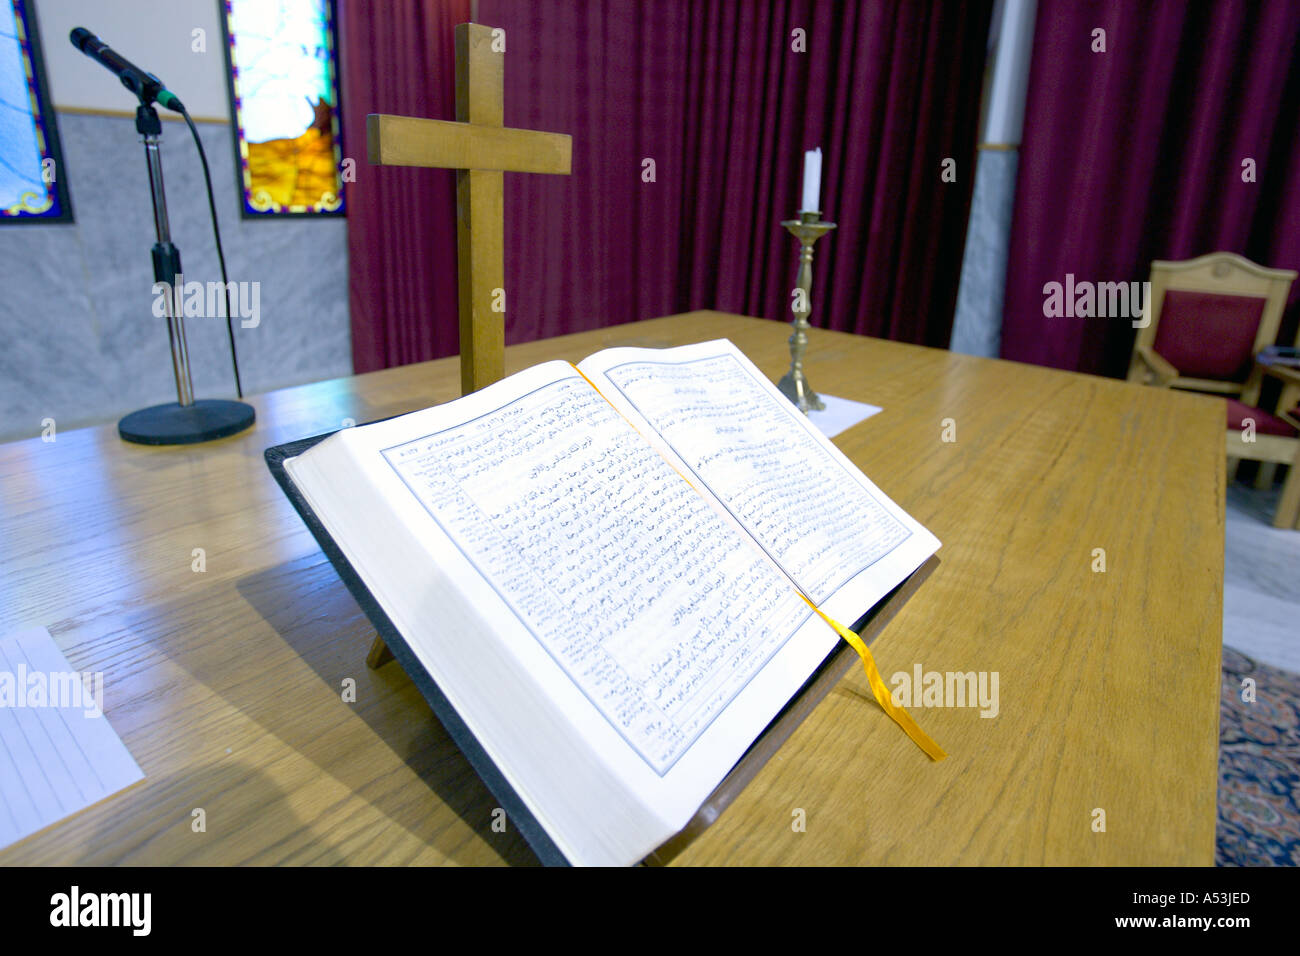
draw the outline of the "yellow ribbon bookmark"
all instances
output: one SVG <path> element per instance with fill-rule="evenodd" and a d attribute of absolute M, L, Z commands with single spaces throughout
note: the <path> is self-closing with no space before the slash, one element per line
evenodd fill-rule
<path fill-rule="evenodd" d="M 926 754 L 936 761 L 944 760 L 947 755 L 916 723 L 905 709 L 894 704 L 891 694 L 880 675 L 871 652 L 860 637 L 822 612 L 806 596 L 801 594 L 806 603 L 856 651 L 861 660 L 877 703 L 907 734 Z"/>

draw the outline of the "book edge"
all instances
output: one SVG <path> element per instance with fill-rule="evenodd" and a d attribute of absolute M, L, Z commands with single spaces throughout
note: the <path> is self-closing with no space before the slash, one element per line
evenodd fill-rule
<path fill-rule="evenodd" d="M 284 467 L 285 460 L 302 454 L 334 433 L 330 432 L 268 448 L 263 455 L 274 478 L 361 609 L 400 665 L 417 687 L 453 741 L 543 864 L 549 866 L 572 864 L 537 820 L 428 673 L 317 516 Z"/>

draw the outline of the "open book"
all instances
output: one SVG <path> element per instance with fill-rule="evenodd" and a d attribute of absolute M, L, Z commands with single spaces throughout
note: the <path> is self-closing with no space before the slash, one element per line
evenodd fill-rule
<path fill-rule="evenodd" d="M 283 464 L 285 472 L 400 636 L 416 667 L 425 671 L 500 774 L 567 860 L 578 865 L 638 862 L 682 828 L 751 744 L 834 649 L 841 638 L 810 606 L 851 625 L 938 550 L 939 542 L 876 488 L 727 340 L 663 350 L 620 348 L 601 351 L 579 364 L 547 362 L 451 403 L 335 434 Z"/>

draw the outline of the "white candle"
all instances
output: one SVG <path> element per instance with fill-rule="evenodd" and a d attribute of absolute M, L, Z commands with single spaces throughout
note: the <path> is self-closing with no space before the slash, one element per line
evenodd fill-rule
<path fill-rule="evenodd" d="M 805 152 L 802 205 L 800 211 L 819 211 L 821 168 L 822 157 L 820 148 Z"/>

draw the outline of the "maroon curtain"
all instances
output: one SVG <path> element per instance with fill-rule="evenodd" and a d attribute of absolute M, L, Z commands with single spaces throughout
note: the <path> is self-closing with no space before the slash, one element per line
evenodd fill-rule
<path fill-rule="evenodd" d="M 1294 55 L 1300 36 L 1300 5 L 1284 2 L 1222 2 L 1214 3 L 1042 0 L 1038 7 L 1011 238 L 1002 342 L 1002 357 L 1061 368 L 1120 376 L 1127 368 L 1134 332 L 1126 318 L 1045 318 L 1043 286 L 1050 281 L 1146 281 L 1152 259 L 1184 259 L 1219 250 L 1234 251 L 1266 266 L 1300 269 L 1300 60 Z M 1294 338 L 1300 296 L 1295 287 L 1283 334 Z M 1105 30 L 1105 52 L 1093 52 L 1095 29 Z M 1254 161 L 1255 182 L 1243 182 L 1244 160 Z"/>
<path fill-rule="evenodd" d="M 506 125 L 572 134 L 573 173 L 566 177 L 507 173 L 505 180 L 507 342 L 517 342 L 698 308 L 714 308 L 787 320 L 796 263 L 795 241 L 779 226 L 798 206 L 803 149 L 824 148 L 822 208 L 840 227 L 817 245 L 813 319 L 824 326 L 946 347 L 949 339 L 974 168 L 975 131 L 991 1 L 904 0 L 831 4 L 802 0 L 661 0 L 656 3 L 480 0 L 479 22 L 506 30 Z M 427 193 L 452 196 L 451 174 L 371 168 L 367 176 L 386 184 L 360 218 L 349 214 L 355 354 L 378 354 L 371 341 L 412 343 L 412 351 L 388 350 L 390 363 L 455 352 L 454 221 L 449 206 L 438 247 L 423 241 L 407 257 L 373 261 L 384 238 L 396 243 L 384 209 L 396 203 L 408 211 L 404 223 L 433 220 Z M 397 264 L 407 271 L 446 273 L 436 312 L 425 293 L 358 310 L 356 301 Z M 357 44 L 344 35 L 344 74 L 363 88 L 377 68 L 392 87 L 417 57 L 349 60 Z M 381 109 L 450 118 L 453 111 L 449 85 L 441 108 L 381 103 L 345 89 L 344 106 L 354 127 L 363 131 L 365 112 Z M 368 49 L 397 44 L 387 22 L 357 25 Z M 942 181 L 942 163 L 956 162 L 956 182 Z M 806 52 L 798 49 L 794 30 L 803 30 Z"/>
<path fill-rule="evenodd" d="M 458 352 L 455 204 L 455 181 L 453 171 L 370 166 L 366 156 L 366 114 L 387 113 L 455 119 L 454 25 L 470 19 L 470 0 L 386 0 L 382 5 L 361 0 L 339 0 L 339 32 L 343 141 L 349 157 L 355 160 L 356 181 L 346 184 L 353 370 L 364 372 Z"/>
<path fill-rule="evenodd" d="M 820 104 L 820 127 L 806 143 L 829 142 L 831 179 L 826 206 L 840 226 L 829 241 L 836 253 L 815 278 L 813 298 L 830 306 L 819 325 L 947 349 L 950 340 L 974 178 L 978 119 L 992 3 L 957 3 L 946 0 L 880 2 L 845 4 L 814 3 L 818 34 L 830 45 L 830 56 L 813 61 L 827 76 L 814 75 L 809 97 Z M 765 314 L 783 317 L 789 303 L 791 247 L 783 247 Z M 943 171 L 948 160 L 955 181 L 947 181 Z"/>

